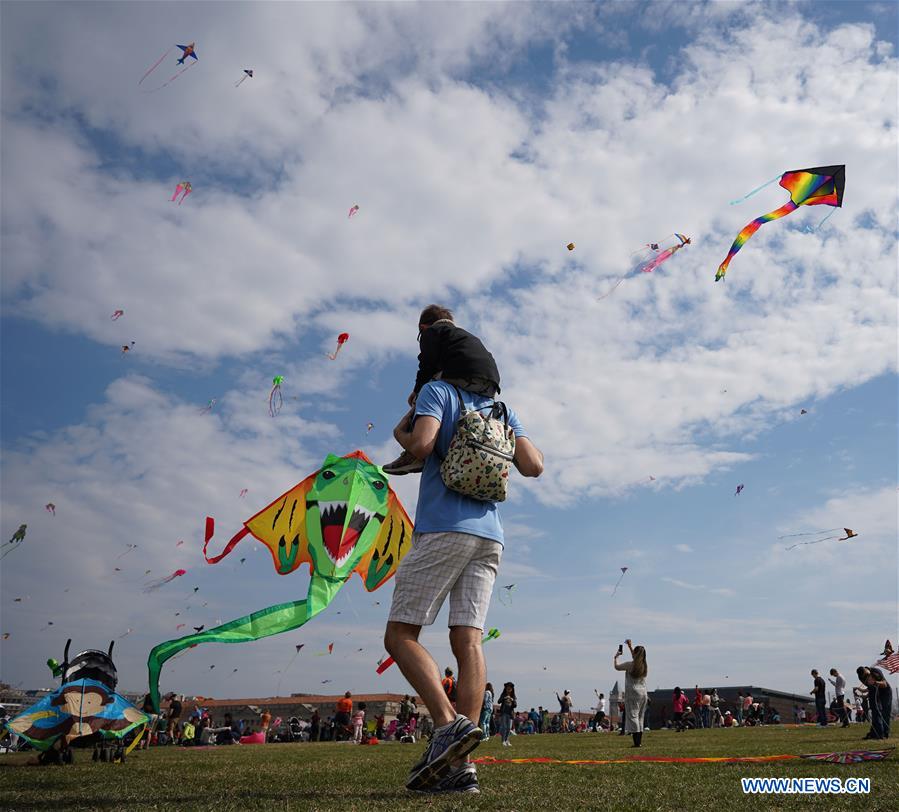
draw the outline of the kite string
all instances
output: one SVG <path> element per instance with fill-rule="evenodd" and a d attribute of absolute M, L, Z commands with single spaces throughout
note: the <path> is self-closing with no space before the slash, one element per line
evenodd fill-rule
<path fill-rule="evenodd" d="M 729 205 L 734 205 L 739 204 L 781 178 L 782 174 L 778 174 L 777 176 L 748 193 L 742 197 L 732 201 L 730 201 Z"/>
<path fill-rule="evenodd" d="M 170 47 L 145 73 L 139 81 L 138 86 L 156 69 L 170 52 L 171 52 L 172 48 Z"/>
<path fill-rule="evenodd" d="M 812 227 L 806 227 L 806 233 L 814 232 L 821 228 L 821 226 L 837 211 L 836 207 L 832 207 L 830 211 L 816 226 Z"/>

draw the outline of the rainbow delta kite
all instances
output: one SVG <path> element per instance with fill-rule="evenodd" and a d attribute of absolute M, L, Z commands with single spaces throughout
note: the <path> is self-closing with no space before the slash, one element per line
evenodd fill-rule
<path fill-rule="evenodd" d="M 779 176 L 779 185 L 790 191 L 790 200 L 779 208 L 752 221 L 741 230 L 734 241 L 725 259 L 719 267 L 714 280 L 720 281 L 725 275 L 731 261 L 747 241 L 763 224 L 790 214 L 800 206 L 825 205 L 841 208 L 845 181 L 845 164 L 796 170 L 790 170 Z M 736 201 L 732 201 L 731 205 L 741 202 L 764 188 L 778 178 L 775 178 Z"/>
<path fill-rule="evenodd" d="M 319 469 L 250 518 L 217 556 L 209 557 L 205 551 L 214 533 L 214 520 L 207 517 L 204 556 L 211 565 L 223 559 L 248 534 L 269 548 L 276 571 L 285 576 L 307 563 L 311 574 L 306 599 L 274 605 L 208 630 L 162 643 L 152 649 L 148 659 L 150 692 L 155 709 L 159 707 L 159 677 L 163 663 L 188 648 L 207 642 L 235 643 L 253 641 L 299 628 L 325 609 L 354 572 L 360 575 L 368 592 L 376 590 L 392 577 L 411 545 L 412 523 L 381 469 L 358 450 L 343 457 L 329 455 Z"/>

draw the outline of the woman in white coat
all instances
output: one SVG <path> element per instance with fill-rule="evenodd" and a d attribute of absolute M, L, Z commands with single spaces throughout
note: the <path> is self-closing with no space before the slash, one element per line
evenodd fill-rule
<path fill-rule="evenodd" d="M 648 671 L 644 646 L 632 646 L 632 642 L 629 638 L 625 642 L 630 652 L 632 660 L 621 663 L 617 662 L 620 654 L 616 652 L 613 663 L 615 670 L 625 671 L 625 732 L 632 734 L 634 747 L 640 747 L 641 743 L 647 704 L 647 695 L 645 682 Z"/>

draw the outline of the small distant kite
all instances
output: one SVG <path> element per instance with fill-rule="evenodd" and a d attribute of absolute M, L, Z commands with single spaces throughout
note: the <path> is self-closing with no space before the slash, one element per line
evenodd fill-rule
<path fill-rule="evenodd" d="M 332 682 L 334 680 L 329 679 L 325 679 L 324 681 L 323 679 L 321 684 L 327 684 Z"/>
<path fill-rule="evenodd" d="M 239 494 L 239 498 L 245 498 L 248 493 L 248 489 L 246 488 L 242 488 Z"/>
<path fill-rule="evenodd" d="M 691 238 L 679 233 L 675 233 L 657 242 L 648 243 L 642 248 L 631 254 L 629 270 L 621 276 L 609 291 L 597 299 L 602 300 L 612 295 L 619 286 L 627 279 L 653 272 L 680 250 L 691 243 Z"/>
<path fill-rule="evenodd" d="M 129 554 L 129 553 L 133 552 L 138 548 L 138 544 L 127 544 L 126 547 L 127 549 L 116 557 L 116 561 L 117 560 L 124 556 Z"/>
<path fill-rule="evenodd" d="M 895 748 L 892 747 L 880 750 L 860 750 L 841 752 L 810 754 L 804 754 L 799 757 L 806 759 L 839 764 L 853 764 L 868 761 L 881 761 L 885 759 L 892 753 Z"/>
<path fill-rule="evenodd" d="M 116 309 L 111 316 L 111 320 L 116 321 L 124 315 L 124 310 L 120 309 Z"/>
<path fill-rule="evenodd" d="M 482 644 L 498 638 L 502 635 L 498 628 L 490 628 L 487 633 L 482 639 Z"/>
<path fill-rule="evenodd" d="M 197 627 L 193 627 L 196 632 L 198 633 L 202 631 L 205 627 L 205 624 L 204 624 Z"/>
<path fill-rule="evenodd" d="M 131 634 L 134 630 L 132 628 L 128 628 L 125 633 L 117 638 L 115 639 L 122 639 L 127 636 Z"/>
<path fill-rule="evenodd" d="M 175 546 L 178 547 L 183 545 L 184 543 L 184 541 L 183 540 L 179 540 L 176 544 Z"/>
<path fill-rule="evenodd" d="M 277 692 L 280 692 L 281 686 L 284 676 L 293 664 L 305 644 L 295 644 L 295 652 L 291 658 L 288 664 L 281 672 L 281 677 L 278 683 Z"/>
<path fill-rule="evenodd" d="M 818 224 L 819 226 L 841 206 L 845 181 L 845 165 L 828 166 L 786 171 L 783 175 L 776 177 L 739 199 L 731 202 L 732 205 L 742 202 L 775 181 L 779 180 L 779 185 L 790 192 L 790 200 L 779 208 L 752 221 L 740 231 L 715 276 L 715 282 L 723 279 L 732 259 L 745 243 L 763 224 L 790 214 L 802 205 L 827 205 L 835 208 Z"/>
<path fill-rule="evenodd" d="M 337 345 L 334 353 L 328 354 L 328 358 L 332 361 L 336 359 L 343 345 L 348 341 L 350 337 L 348 333 L 344 332 L 345 333 L 340 333 L 337 339 Z"/>
<path fill-rule="evenodd" d="M 333 654 L 334 643 L 332 642 L 327 646 L 327 651 L 323 652 L 318 652 L 313 656 L 327 656 Z"/>
<path fill-rule="evenodd" d="M 209 666 L 210 670 L 213 670 L 216 666 L 213 664 Z"/>
<path fill-rule="evenodd" d="M 48 621 L 46 626 L 39 630 L 43 631 L 48 629 L 53 626 L 54 626 L 54 622 L 52 621 Z"/>
<path fill-rule="evenodd" d="M 195 50 L 195 43 L 193 41 L 188 45 L 176 45 L 172 47 L 181 49 L 183 55 L 176 62 L 177 65 L 184 65 L 186 59 L 190 57 L 194 60 L 174 74 L 170 79 L 157 87 L 143 91 L 149 93 L 159 91 L 173 82 L 198 61 L 198 57 Z M 163 54 L 144 74 L 138 83 L 138 87 L 156 70 L 173 49 L 169 48 Z"/>
<path fill-rule="evenodd" d="M 178 202 L 179 206 L 183 203 L 185 198 L 192 193 L 192 184 L 188 181 L 184 180 L 179 182 L 176 186 L 173 196 L 171 198 L 170 202 L 174 202 L 178 197 L 181 193 L 181 198 Z"/>
<path fill-rule="evenodd" d="M 517 587 L 515 583 L 503 586 L 502 587 L 499 596 L 500 602 L 506 605 L 512 605 L 512 592 Z"/>
<path fill-rule="evenodd" d="M 54 503 L 47 503 L 45 506 L 45 510 L 55 516 L 55 509 L 56 507 Z"/>
<path fill-rule="evenodd" d="M 842 537 L 838 535 L 827 535 L 825 534 L 837 532 L 840 528 L 816 531 L 803 533 L 789 534 L 777 538 L 780 540 L 787 538 L 817 536 L 821 537 L 795 543 L 785 548 L 785 550 L 791 550 L 799 546 L 816 544 L 831 540 L 845 541 L 856 537 L 860 535 L 849 528 L 842 528 L 846 535 Z"/>
<path fill-rule="evenodd" d="M 10 540 L 1 545 L 0 544 L 0 549 L 6 548 L 0 555 L 0 560 L 23 542 L 25 538 L 27 528 L 27 524 L 21 524 Z"/>
<path fill-rule="evenodd" d="M 284 376 L 280 375 L 276 375 L 273 379 L 273 384 L 269 396 L 269 411 L 271 418 L 279 414 L 283 405 L 283 398 L 281 390 L 281 386 L 284 380 Z"/>
<path fill-rule="evenodd" d="M 247 78 L 253 78 L 254 72 L 252 69 L 244 69 L 243 71 L 244 75 L 235 83 L 235 87 L 239 87 Z"/>
<path fill-rule="evenodd" d="M 740 494 L 743 490 L 745 486 L 743 483 L 741 483 L 737 485 L 736 490 L 734 496 L 736 496 Z"/>
<path fill-rule="evenodd" d="M 618 579 L 613 590 L 612 597 L 616 594 L 618 587 L 622 581 L 625 575 L 629 568 L 625 566 L 620 568 L 621 574 Z"/>
<path fill-rule="evenodd" d="M 185 627 L 186 625 L 185 623 L 181 623 L 176 626 L 176 631 L 177 631 Z"/>
<path fill-rule="evenodd" d="M 9 631 L 2 634 L 2 639 L 5 640 L 9 639 L 10 635 Z"/>
<path fill-rule="evenodd" d="M 348 215 L 348 219 L 352 217 L 359 212 L 360 208 L 358 204 L 354 204 L 349 210 Z"/>
<path fill-rule="evenodd" d="M 211 412 L 214 408 L 217 402 L 217 398 L 213 398 L 208 401 L 207 405 L 200 410 L 200 414 L 207 414 Z"/>
<path fill-rule="evenodd" d="M 187 570 L 183 569 L 178 569 L 171 574 L 163 578 L 158 579 L 151 582 L 144 587 L 143 592 L 148 593 L 157 590 L 166 584 L 178 577 L 180 577 L 186 574 Z"/>
<path fill-rule="evenodd" d="M 367 425 L 367 434 L 371 432 L 372 431 L 374 427 L 374 423 L 372 422 L 368 422 Z"/>
<path fill-rule="evenodd" d="M 801 408 L 800 415 L 804 415 L 808 413 L 807 410 Z"/>
<path fill-rule="evenodd" d="M 123 355 L 131 351 L 136 342 L 131 340 L 130 347 L 127 343 L 121 346 L 121 352 Z"/>

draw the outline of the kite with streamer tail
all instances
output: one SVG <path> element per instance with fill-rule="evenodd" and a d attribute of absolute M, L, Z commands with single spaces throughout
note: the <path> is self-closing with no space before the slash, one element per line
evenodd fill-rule
<path fill-rule="evenodd" d="M 181 181 L 176 185 L 175 190 L 171 198 L 170 202 L 174 202 L 178 197 L 181 193 L 181 198 L 178 202 L 179 206 L 183 203 L 185 198 L 192 193 L 192 185 L 189 181 Z"/>
<path fill-rule="evenodd" d="M 121 346 L 121 354 L 123 355 L 129 353 L 135 344 L 135 341 L 131 341 L 130 345 L 126 344 Z"/>
<path fill-rule="evenodd" d="M 208 401 L 207 405 L 200 410 L 200 414 L 207 414 L 211 412 L 214 408 L 217 402 L 217 398 L 213 398 Z"/>
<path fill-rule="evenodd" d="M 242 488 L 239 494 L 239 498 L 245 498 L 248 493 L 248 489 L 246 488 Z"/>
<path fill-rule="evenodd" d="M 331 655 L 333 653 L 333 649 L 335 644 L 332 641 L 328 646 L 326 651 L 318 652 L 315 653 L 314 656 L 318 657 Z"/>
<path fill-rule="evenodd" d="M 358 204 L 354 204 L 349 210 L 348 215 L 348 219 L 353 217 L 353 216 L 359 212 L 360 208 Z"/>
<path fill-rule="evenodd" d="M 0 550 L 2 550 L 2 554 L 0 554 L 0 559 L 4 558 L 7 555 L 13 550 L 17 548 L 25 539 L 27 528 L 27 524 L 22 524 L 8 541 L 1 545 L 0 546 Z"/>
<path fill-rule="evenodd" d="M 55 517 L 55 511 L 56 507 L 54 503 L 47 503 L 45 506 L 45 510 Z"/>
<path fill-rule="evenodd" d="M 376 672 L 379 676 L 396 663 L 392 656 L 388 656 L 377 663 Z M 482 637 L 482 645 L 501 636 L 501 631 L 497 628 L 492 628 Z"/>
<path fill-rule="evenodd" d="M 372 422 L 368 422 L 367 425 L 367 429 L 366 434 L 370 433 L 373 429 L 374 427 L 374 423 Z"/>
<path fill-rule="evenodd" d="M 253 78 L 254 72 L 252 69 L 243 69 L 244 76 L 240 78 L 240 80 L 236 82 L 235 87 L 239 87 L 247 78 Z"/>
<path fill-rule="evenodd" d="M 273 379 L 273 384 L 269 396 L 269 412 L 271 417 L 277 416 L 280 412 L 283 406 L 283 398 L 281 390 L 281 386 L 284 380 L 284 376 L 280 375 L 276 375 Z"/>
<path fill-rule="evenodd" d="M 813 754 L 802 754 L 799 758 L 843 765 L 861 763 L 867 761 L 880 761 L 884 760 L 892 753 L 895 748 L 891 747 L 890 748 L 878 750 L 857 750 L 842 752 L 821 753 Z"/>
<path fill-rule="evenodd" d="M 188 45 L 176 45 L 166 50 L 158 60 L 152 65 L 147 70 L 138 82 L 139 88 L 146 79 L 152 75 L 174 48 L 180 48 L 182 52 L 182 56 L 175 61 L 177 65 L 184 66 L 171 77 L 162 84 L 156 87 L 142 90 L 146 93 L 153 93 L 166 87 L 178 78 L 198 61 L 198 57 L 195 48 L 195 43 L 192 42 Z M 193 60 L 185 66 L 183 65 L 189 57 Z"/>
<path fill-rule="evenodd" d="M 737 485 L 734 496 L 736 496 L 740 495 L 743 490 L 744 490 L 745 486 L 743 483 L 741 483 Z"/>
<path fill-rule="evenodd" d="M 616 583 L 611 596 L 612 598 L 616 594 L 617 590 L 625 575 L 629 568 L 625 566 L 620 568 L 621 574 L 617 582 Z"/>
<path fill-rule="evenodd" d="M 320 468 L 246 521 L 220 554 L 209 557 L 206 550 L 215 530 L 214 519 L 207 517 L 204 550 L 206 561 L 212 565 L 225 558 L 244 537 L 250 534 L 269 549 L 277 573 L 285 575 L 295 571 L 303 564 L 309 564 L 310 578 L 305 599 L 274 605 L 208 630 L 156 645 L 148 657 L 150 693 L 155 708 L 159 708 L 159 675 L 164 662 L 190 646 L 210 642 L 238 643 L 247 642 L 297 629 L 324 610 L 355 572 L 362 578 L 366 591 L 374 591 L 391 578 L 411 545 L 412 523 L 381 469 L 358 450 L 342 457 L 329 454 Z"/>
<path fill-rule="evenodd" d="M 133 552 L 138 548 L 138 544 L 130 544 L 130 543 L 126 545 L 127 549 L 123 552 L 116 556 L 116 560 Z"/>
<path fill-rule="evenodd" d="M 691 238 L 679 233 L 675 233 L 657 242 L 649 243 L 631 255 L 630 268 L 627 273 L 620 277 L 610 290 L 598 298 L 600 301 L 612 295 L 625 280 L 644 274 L 653 272 L 685 246 L 691 243 Z"/>
<path fill-rule="evenodd" d="M 516 587 L 515 583 L 503 586 L 502 586 L 499 595 L 500 602 L 507 606 L 512 605 L 512 593 Z"/>
<path fill-rule="evenodd" d="M 832 540 L 845 541 L 856 537 L 860 535 L 849 528 L 843 528 L 846 536 L 832 535 L 795 543 L 785 548 L 785 550 L 791 550 L 799 546 L 812 545 Z M 827 533 L 835 531 L 824 530 L 817 533 L 799 534 L 795 534 L 779 537 L 781 539 L 785 538 L 798 537 L 809 535 L 819 535 L 823 533 Z"/>
<path fill-rule="evenodd" d="M 115 310 L 111 316 L 111 320 L 115 321 L 122 317 L 124 314 L 124 310 L 118 309 L 116 310 Z"/>
<path fill-rule="evenodd" d="M 332 353 L 328 354 L 328 358 L 332 361 L 336 359 L 343 345 L 347 342 L 350 336 L 345 332 L 340 334 L 337 339 L 337 345 L 335 351 Z"/>
<path fill-rule="evenodd" d="M 764 184 L 738 200 L 731 201 L 731 206 L 742 202 L 775 181 L 790 193 L 790 200 L 779 208 L 757 218 L 745 226 L 736 237 L 725 259 L 719 267 L 715 277 L 715 282 L 723 279 L 731 261 L 751 236 L 764 224 L 788 215 L 803 205 L 827 205 L 835 208 L 820 222 L 819 227 L 839 207 L 841 207 L 845 182 L 845 165 L 833 165 L 788 171 Z"/>
<path fill-rule="evenodd" d="M 180 577 L 186 574 L 187 570 L 183 569 L 178 569 L 168 576 L 150 582 L 143 588 L 143 592 L 147 593 L 155 591 L 174 580 L 175 578 Z"/>

